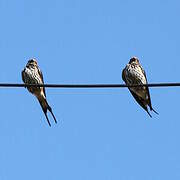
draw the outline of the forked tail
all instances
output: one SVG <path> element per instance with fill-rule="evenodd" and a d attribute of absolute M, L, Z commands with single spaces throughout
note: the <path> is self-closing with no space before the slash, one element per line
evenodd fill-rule
<path fill-rule="evenodd" d="M 145 109 L 149 116 L 152 118 L 152 116 L 149 112 L 147 108 L 147 106 Z"/>
<path fill-rule="evenodd" d="M 49 105 L 46 99 L 38 99 L 39 102 L 46 117 L 47 121 L 50 127 L 51 125 L 49 119 L 47 115 L 47 110 L 49 110 L 51 114 L 52 115 L 55 122 L 56 124 L 57 122 L 57 121 L 52 111 L 52 109 Z"/>
<path fill-rule="evenodd" d="M 156 111 L 151 107 L 150 106 L 150 110 L 154 112 L 159 115 L 160 114 Z"/>

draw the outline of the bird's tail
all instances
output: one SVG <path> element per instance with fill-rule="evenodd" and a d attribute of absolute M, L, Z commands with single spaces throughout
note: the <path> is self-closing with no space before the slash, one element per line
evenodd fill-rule
<path fill-rule="evenodd" d="M 154 112 L 159 115 L 160 114 L 151 107 L 153 106 L 150 106 L 150 110 Z"/>
<path fill-rule="evenodd" d="M 52 115 L 55 122 L 56 124 L 57 122 L 57 121 L 52 111 L 52 109 L 49 105 L 46 99 L 38 99 L 39 102 L 46 117 L 47 121 L 50 127 L 51 125 L 49 119 L 47 115 L 47 110 L 49 110 Z"/>
<path fill-rule="evenodd" d="M 149 112 L 147 108 L 148 107 L 144 108 L 150 117 L 152 118 L 152 116 Z"/>

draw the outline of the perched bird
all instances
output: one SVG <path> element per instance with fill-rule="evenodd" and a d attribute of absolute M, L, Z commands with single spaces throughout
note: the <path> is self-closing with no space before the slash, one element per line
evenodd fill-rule
<path fill-rule="evenodd" d="M 38 66 L 36 59 L 30 59 L 26 65 L 26 66 L 22 72 L 22 79 L 25 84 L 44 84 L 43 75 Z M 36 96 L 39 102 L 46 117 L 47 121 L 50 127 L 51 125 L 47 115 L 47 110 L 49 110 L 52 115 L 55 122 L 56 123 L 57 123 L 56 119 L 52 111 L 52 109 L 49 105 L 47 101 L 46 96 L 45 88 L 43 87 L 42 87 L 29 86 L 25 88 L 27 88 L 29 92 Z"/>
<path fill-rule="evenodd" d="M 136 57 L 132 57 L 129 62 L 123 70 L 122 73 L 122 78 L 123 80 L 128 86 L 133 85 L 138 85 L 147 84 L 147 80 L 145 72 L 139 62 L 138 58 Z M 150 109 L 150 110 L 156 112 L 154 113 L 158 114 L 152 107 L 150 95 L 149 90 L 149 88 L 145 86 L 141 86 L 137 87 L 128 87 L 128 88 L 135 99 L 142 108 L 148 113 L 150 117 L 152 117 L 148 110 L 148 105 Z"/>

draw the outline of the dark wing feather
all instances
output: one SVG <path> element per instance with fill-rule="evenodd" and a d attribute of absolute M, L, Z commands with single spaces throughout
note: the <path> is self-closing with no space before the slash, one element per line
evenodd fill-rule
<path fill-rule="evenodd" d="M 152 117 L 148 111 L 147 106 L 146 107 L 143 103 L 143 99 L 137 95 L 131 90 L 129 89 L 131 88 L 128 88 L 132 95 L 140 106 L 148 113 L 150 117 Z"/>
<path fill-rule="evenodd" d="M 24 72 L 25 74 L 25 68 L 21 73 L 22 79 L 25 84 L 25 77 Z M 25 88 L 26 88 L 26 87 L 25 86 Z"/>
<path fill-rule="evenodd" d="M 159 113 L 153 109 L 152 106 L 150 94 L 149 89 L 147 86 L 146 88 L 148 96 L 149 103 L 148 104 L 150 108 L 150 110 L 155 112 L 157 114 Z M 146 79 L 146 81 L 148 84 L 145 71 L 142 69 L 142 71 Z"/>
<path fill-rule="evenodd" d="M 122 74 L 122 78 L 125 83 L 126 83 L 125 73 L 125 69 L 123 69 Z"/>
<path fill-rule="evenodd" d="M 151 102 L 151 99 L 149 89 L 150 88 L 146 87 L 148 98 L 148 104 L 150 108 L 150 110 L 153 110 Z M 145 71 L 142 69 L 142 68 L 141 66 L 142 72 L 144 75 L 147 83 L 148 85 L 148 83 Z"/>
<path fill-rule="evenodd" d="M 40 69 L 39 68 L 38 66 L 38 73 L 42 80 L 43 85 L 44 83 L 43 75 Z M 43 90 L 45 96 L 46 98 L 46 94 L 44 86 L 43 88 L 42 86 Z"/>

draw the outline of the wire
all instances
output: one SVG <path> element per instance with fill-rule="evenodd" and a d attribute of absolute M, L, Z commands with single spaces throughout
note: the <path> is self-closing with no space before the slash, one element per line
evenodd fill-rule
<path fill-rule="evenodd" d="M 180 87 L 180 83 L 154 83 L 138 85 L 133 85 L 129 86 L 124 84 L 24 84 L 8 83 L 0 83 L 0 87 L 10 87 L 8 88 L 17 87 L 39 87 L 56 88 L 118 88 L 135 87 L 140 87 L 144 86 L 151 87 Z"/>

